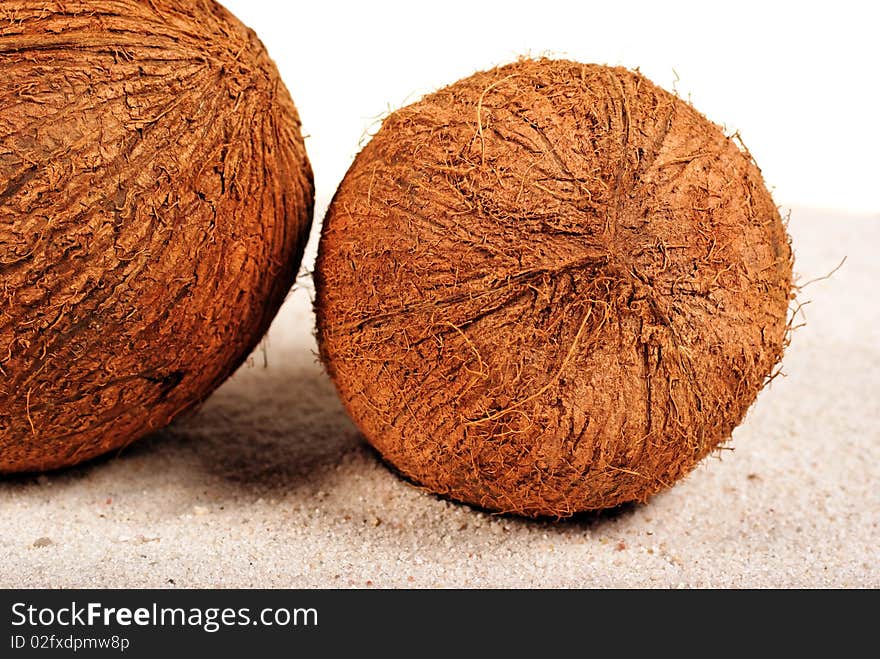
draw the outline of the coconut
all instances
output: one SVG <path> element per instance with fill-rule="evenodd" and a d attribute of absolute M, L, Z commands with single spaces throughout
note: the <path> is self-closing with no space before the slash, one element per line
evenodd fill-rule
<path fill-rule="evenodd" d="M 545 59 L 520 61 L 471 76 L 390 115 L 353 163 L 326 214 L 315 275 L 317 326 L 321 357 L 350 414 L 368 440 L 403 475 L 435 493 L 489 510 L 533 516 L 562 516 L 644 500 L 686 475 L 700 460 L 729 438 L 783 355 L 792 282 L 792 252 L 782 220 L 749 153 L 688 104 L 631 70 Z"/>
<path fill-rule="evenodd" d="M 296 109 L 263 45 L 253 33 L 213 0 L 159 0 L 69 1 L 5 0 L 0 9 L 0 472 L 44 470 L 74 464 L 128 443 L 159 428 L 200 403 L 239 366 L 263 336 L 296 275 L 312 216 L 313 184 Z"/>

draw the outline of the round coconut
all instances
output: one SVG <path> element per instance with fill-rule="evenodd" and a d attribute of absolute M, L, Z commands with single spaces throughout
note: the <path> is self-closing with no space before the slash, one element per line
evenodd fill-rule
<path fill-rule="evenodd" d="M 644 499 L 677 481 L 731 434 L 783 355 L 792 282 L 792 253 L 783 223 L 751 155 L 688 104 L 627 69 L 543 59 L 521 61 L 469 77 L 390 115 L 352 165 L 327 212 L 316 271 L 318 336 L 321 356 L 350 414 L 370 442 L 402 474 L 434 492 L 493 511 L 557 517 Z"/>
<path fill-rule="evenodd" d="M 295 278 L 312 217 L 313 183 L 296 109 L 263 45 L 254 33 L 213 0 L 159 0 L 67 1 L 3 0 L 0 11 L 0 472 L 33 471 L 68 466 L 120 447 L 169 423 L 175 416 L 199 404 L 239 366 L 260 340 Z"/>

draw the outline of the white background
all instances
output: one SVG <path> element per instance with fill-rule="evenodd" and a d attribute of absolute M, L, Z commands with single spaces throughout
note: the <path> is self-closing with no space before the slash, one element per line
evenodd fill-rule
<path fill-rule="evenodd" d="M 383 114 L 470 74 L 527 54 L 564 56 L 575 60 L 637 67 L 657 84 L 680 93 L 712 120 L 740 133 L 761 168 L 778 204 L 790 207 L 809 207 L 880 216 L 880 91 L 880 13 L 875 2 L 647 2 L 608 0 L 601 2 L 442 0 L 428 2 L 377 0 L 366 2 L 281 2 L 274 0 L 224 0 L 225 5 L 259 34 L 277 63 L 301 113 L 318 189 L 318 220 L 365 136 Z"/>

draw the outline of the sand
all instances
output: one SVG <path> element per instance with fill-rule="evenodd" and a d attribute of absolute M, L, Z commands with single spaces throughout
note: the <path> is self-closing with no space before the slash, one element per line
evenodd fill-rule
<path fill-rule="evenodd" d="M 729 446 L 674 488 L 645 504 L 557 523 L 493 516 L 425 494 L 392 474 L 360 438 L 316 360 L 308 276 L 304 277 L 276 320 L 265 346 L 194 415 L 112 457 L 63 472 L 0 480 L 0 587 L 25 587 L 879 587 L 880 583 L 880 309 L 874 288 L 880 277 L 880 217 L 851 217 L 832 212 L 794 210 L 791 225 L 802 283 L 831 271 L 846 255 L 847 262 L 831 279 L 812 283 L 803 292 L 807 325 L 797 331 L 784 363 L 785 375 L 765 390 Z"/>

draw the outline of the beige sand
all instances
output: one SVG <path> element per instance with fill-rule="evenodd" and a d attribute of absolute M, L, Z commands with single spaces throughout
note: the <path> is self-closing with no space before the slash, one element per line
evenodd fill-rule
<path fill-rule="evenodd" d="M 709 460 L 684 482 L 648 503 L 594 519 L 552 523 L 495 517 L 424 494 L 393 475 L 361 441 L 316 361 L 307 281 L 291 297 L 271 331 L 265 356 L 261 351 L 194 416 L 110 459 L 61 473 L 0 481 L 0 587 L 464 587 L 723 586 L 746 587 L 880 586 L 880 308 L 875 287 L 880 279 L 880 218 L 856 218 L 812 211 L 794 212 L 791 223 L 802 281 L 828 272 L 846 255 L 849 260 L 832 279 L 811 284 L 804 292 L 808 325 L 798 331 L 784 364 L 787 376 L 765 391 L 734 438 L 733 449 Z"/>

